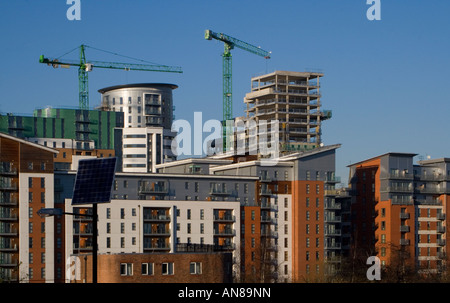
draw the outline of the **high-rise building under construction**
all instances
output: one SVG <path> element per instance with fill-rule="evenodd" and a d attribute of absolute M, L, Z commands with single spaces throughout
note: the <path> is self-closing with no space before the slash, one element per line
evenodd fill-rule
<path fill-rule="evenodd" d="M 274 72 L 251 78 L 251 92 L 246 94 L 244 101 L 247 106 L 246 113 L 246 119 L 250 120 L 253 119 L 257 122 L 261 120 L 278 120 L 280 129 L 279 137 L 280 143 L 280 151 L 295 151 L 312 149 L 318 147 L 321 143 L 321 131 L 322 121 L 331 118 L 331 111 L 321 109 L 320 79 L 324 74 L 315 72 L 274 71 Z"/>

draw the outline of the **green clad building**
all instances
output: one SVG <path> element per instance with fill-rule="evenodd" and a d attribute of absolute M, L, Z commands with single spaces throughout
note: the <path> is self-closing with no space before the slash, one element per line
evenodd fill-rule
<path fill-rule="evenodd" d="M 71 142 L 71 148 L 78 150 L 107 149 L 114 149 L 114 128 L 123 128 L 123 113 L 119 112 L 92 110 L 86 110 L 63 108 L 46 108 L 35 110 L 32 116 L 8 114 L 4 115 L 0 114 L 0 132 L 6 133 L 13 136 L 30 140 L 32 138 L 38 138 L 55 139 L 53 140 L 48 140 L 53 146 L 48 147 L 62 147 L 57 145 L 58 139 L 65 139 L 64 146 L 69 139 Z M 42 142 L 47 146 L 47 141 Z"/>

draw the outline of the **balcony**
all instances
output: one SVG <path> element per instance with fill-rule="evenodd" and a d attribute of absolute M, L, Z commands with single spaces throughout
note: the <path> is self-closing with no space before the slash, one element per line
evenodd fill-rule
<path fill-rule="evenodd" d="M 260 177 L 260 182 L 272 182 L 272 180 L 269 176 L 268 174 L 262 174 Z"/>
<path fill-rule="evenodd" d="M 409 232 L 410 230 L 410 226 L 405 225 L 401 225 L 400 228 L 400 232 Z"/>
<path fill-rule="evenodd" d="M 337 176 L 325 176 L 325 183 L 340 183 L 341 181 L 341 177 Z"/>
<path fill-rule="evenodd" d="M 324 207 L 325 209 L 330 210 L 340 210 L 341 208 L 341 204 L 339 203 L 335 203 L 333 198 L 333 200 L 331 201 L 326 201 Z"/>
<path fill-rule="evenodd" d="M 73 250 L 86 252 L 91 251 L 92 251 L 93 247 L 91 243 L 88 243 L 80 245 L 78 242 L 74 242 L 73 245 Z"/>
<path fill-rule="evenodd" d="M 324 247 L 325 245 L 325 249 L 341 249 L 341 243 L 331 242 L 326 241 Z"/>
<path fill-rule="evenodd" d="M 405 213 L 407 212 L 403 213 L 400 213 L 400 219 L 410 219 L 410 213 Z"/>
<path fill-rule="evenodd" d="M 212 187 L 210 190 L 210 195 L 222 195 L 224 196 L 229 195 L 232 193 L 225 188 L 217 187 Z"/>
<path fill-rule="evenodd" d="M 274 205 L 273 203 L 270 203 L 270 201 L 265 200 L 261 202 L 261 209 L 269 209 L 275 211 L 279 210 L 278 209 L 278 205 Z"/>
<path fill-rule="evenodd" d="M 445 226 L 437 226 L 436 229 L 437 233 L 445 233 L 446 229 Z"/>
<path fill-rule="evenodd" d="M 275 224 L 277 223 L 275 218 L 272 218 L 268 216 L 261 216 L 260 222 L 262 223 L 266 223 Z"/>
<path fill-rule="evenodd" d="M 221 222 L 235 222 L 236 220 L 235 216 L 233 215 L 228 214 L 224 214 L 220 215 L 221 214 L 215 214 L 214 217 L 214 221 Z"/>
<path fill-rule="evenodd" d="M 341 230 L 339 229 L 325 229 L 325 235 L 328 236 L 341 236 L 342 234 Z"/>
<path fill-rule="evenodd" d="M 403 246 L 407 246 L 410 245 L 410 240 L 408 239 L 400 239 L 400 243 L 399 244 Z"/>
<path fill-rule="evenodd" d="M 336 216 L 328 215 L 330 216 L 325 216 L 325 222 L 332 223 L 340 223 L 341 221 L 341 216 Z"/>
<path fill-rule="evenodd" d="M 170 233 L 170 228 L 145 228 L 144 226 L 144 236 L 170 236 L 171 232 Z"/>
<path fill-rule="evenodd" d="M 437 239 L 436 241 L 437 245 L 441 246 L 445 246 L 446 242 L 445 239 Z"/>
<path fill-rule="evenodd" d="M 17 236 L 18 234 L 18 229 L 5 224 L 6 225 L 0 225 L 0 236 Z"/>
<path fill-rule="evenodd" d="M 171 220 L 171 219 L 170 215 L 160 214 L 144 214 L 144 221 L 148 221 L 163 222 L 170 222 Z"/>
<path fill-rule="evenodd" d="M 260 195 L 263 196 L 272 195 L 272 191 L 268 188 L 261 188 L 259 192 Z"/>
<path fill-rule="evenodd" d="M 327 196 L 336 196 L 338 195 L 338 191 L 335 189 L 325 189 L 324 191 L 324 195 Z"/>
<path fill-rule="evenodd" d="M 236 231 L 233 229 L 226 229 L 222 230 L 214 229 L 214 236 L 234 236 L 236 235 Z"/>
<path fill-rule="evenodd" d="M 11 176 L 17 175 L 17 168 L 13 167 L 12 167 L 11 163 L 7 162 L 0 162 L 0 175 Z"/>
<path fill-rule="evenodd" d="M 445 220 L 445 216 L 446 217 L 444 213 L 437 213 L 436 217 L 438 221 L 439 220 Z"/>
<path fill-rule="evenodd" d="M 18 250 L 17 244 L 14 243 L 12 239 L 5 238 L 1 238 L 0 241 L 0 251 L 3 252 L 17 252 Z"/>
<path fill-rule="evenodd" d="M 169 191 L 168 187 L 165 183 L 157 184 L 153 184 L 141 185 L 139 188 L 139 194 L 168 194 L 168 190 Z"/>
<path fill-rule="evenodd" d="M 409 180 L 413 180 L 414 176 L 413 174 L 405 172 L 392 172 L 394 173 L 390 173 L 388 176 L 389 179 Z"/>
<path fill-rule="evenodd" d="M 144 250 L 161 251 L 166 251 L 171 249 L 170 244 L 168 243 L 153 243 L 145 241 L 145 238 L 144 240 Z"/>
<path fill-rule="evenodd" d="M 17 198 L 13 197 L 6 197 L 0 196 L 0 206 L 15 206 L 19 203 L 18 202 Z"/>
<path fill-rule="evenodd" d="M 9 183 L 0 183 L 0 190 L 5 191 L 17 191 L 18 188 L 17 185 Z"/>
<path fill-rule="evenodd" d="M 3 221 L 16 221 L 18 220 L 18 216 L 16 212 L 11 209 L 1 209 L 0 207 L 0 220 Z"/>
<path fill-rule="evenodd" d="M 389 186 L 385 189 L 387 190 L 380 190 L 383 192 L 390 192 L 407 193 L 411 193 L 413 192 L 413 188 L 411 187 L 405 187 L 393 186 Z"/>

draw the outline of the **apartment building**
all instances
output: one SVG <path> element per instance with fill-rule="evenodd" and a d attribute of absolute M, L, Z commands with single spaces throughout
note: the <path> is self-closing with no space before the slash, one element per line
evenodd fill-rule
<path fill-rule="evenodd" d="M 361 253 L 368 252 L 376 254 L 384 265 L 392 265 L 401 262 L 421 272 L 438 272 L 444 269 L 447 250 L 447 222 L 449 166 L 449 158 L 419 161 L 416 165 L 412 161 L 416 154 L 405 153 L 389 153 L 350 165 L 350 182 L 352 191 L 353 243 Z"/>
<path fill-rule="evenodd" d="M 172 91 L 178 87 L 177 85 L 160 83 L 143 83 L 139 84 L 120 85 L 104 88 L 99 90 L 102 99 L 101 110 L 108 112 L 120 112 L 124 114 L 124 127 L 115 129 L 116 139 L 116 151 L 118 152 L 119 170 L 126 172 L 155 172 L 157 164 L 173 161 L 176 157 L 171 150 L 171 145 L 176 135 L 171 129 L 174 118 L 174 109 Z"/>
<path fill-rule="evenodd" d="M 216 175 L 236 176 L 242 174 L 257 176 L 256 189 L 255 193 L 258 209 L 242 205 L 242 215 L 244 219 L 241 231 L 241 238 L 245 243 L 245 251 L 243 255 L 242 264 L 247 280 L 252 282 L 261 281 L 268 282 L 273 281 L 286 282 L 290 281 L 299 282 L 315 280 L 330 273 L 331 268 L 335 268 L 336 263 L 340 262 L 341 238 L 339 226 L 341 218 L 338 214 L 339 208 L 336 199 L 337 192 L 335 185 L 339 182 L 339 178 L 335 176 L 335 150 L 341 145 L 331 145 L 280 157 L 277 164 L 273 166 L 264 166 L 260 160 L 247 161 L 212 167 L 211 171 Z M 247 218 L 260 214 L 259 220 L 251 220 Z M 252 232 L 258 225 L 260 229 L 256 233 Z M 249 247 L 247 243 L 256 243 Z"/>
<path fill-rule="evenodd" d="M 53 158 L 58 152 L 53 149 L 36 144 L 8 135 L 0 133 L 0 280 L 6 282 L 53 282 L 55 274 L 53 249 L 55 245 L 53 230 L 54 219 L 43 220 L 36 213 L 41 207 L 53 207 Z"/>

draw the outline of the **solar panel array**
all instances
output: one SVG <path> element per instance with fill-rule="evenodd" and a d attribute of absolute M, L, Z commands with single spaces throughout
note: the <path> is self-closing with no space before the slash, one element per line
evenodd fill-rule
<path fill-rule="evenodd" d="M 78 169 L 75 182 L 72 201 L 72 205 L 85 204 L 108 203 L 111 199 L 111 193 L 114 179 L 116 164 L 116 158 L 98 158 L 94 159 L 84 159 L 79 161 Z"/>

